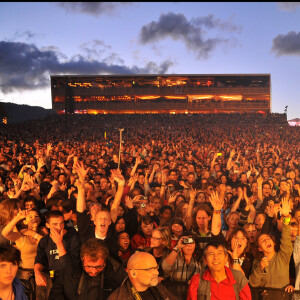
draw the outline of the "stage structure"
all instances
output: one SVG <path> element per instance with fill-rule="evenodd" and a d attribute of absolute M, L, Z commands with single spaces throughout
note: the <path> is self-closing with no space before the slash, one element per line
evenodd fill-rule
<path fill-rule="evenodd" d="M 156 75 L 97 75 L 81 76 L 77 75 L 59 76 L 51 76 L 52 108 L 59 113 L 115 114 L 126 113 L 168 113 L 172 114 L 185 113 L 257 113 L 271 113 L 271 78 L 270 74 L 191 75 L 163 74 Z"/>

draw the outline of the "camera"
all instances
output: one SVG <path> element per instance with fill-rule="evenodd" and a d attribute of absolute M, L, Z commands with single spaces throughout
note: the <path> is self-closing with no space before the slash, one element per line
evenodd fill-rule
<path fill-rule="evenodd" d="M 189 237 L 191 238 L 183 238 L 182 243 L 185 244 L 193 244 L 194 242 L 193 238 Z"/>
<path fill-rule="evenodd" d="M 145 203 L 141 203 L 140 207 L 142 208 L 140 209 L 144 209 L 146 206 L 146 204 Z"/>

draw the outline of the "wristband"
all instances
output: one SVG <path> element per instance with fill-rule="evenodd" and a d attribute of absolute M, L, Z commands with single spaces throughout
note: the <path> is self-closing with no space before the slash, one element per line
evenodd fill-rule
<path fill-rule="evenodd" d="M 221 214 L 221 210 L 213 210 L 213 213 L 217 214 Z"/>
<path fill-rule="evenodd" d="M 239 259 L 233 259 L 233 264 L 239 264 Z"/>
<path fill-rule="evenodd" d="M 288 225 L 289 224 L 291 219 L 290 218 L 289 216 L 285 217 L 282 217 L 283 224 Z"/>
<path fill-rule="evenodd" d="M 180 253 L 180 250 L 176 247 L 174 247 L 173 250 L 178 253 Z"/>

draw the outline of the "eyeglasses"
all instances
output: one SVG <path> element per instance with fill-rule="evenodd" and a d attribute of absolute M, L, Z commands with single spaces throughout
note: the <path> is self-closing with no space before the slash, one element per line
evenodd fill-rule
<path fill-rule="evenodd" d="M 84 265 L 83 267 L 86 269 L 92 269 L 99 270 L 103 269 L 106 265 L 106 263 L 104 263 L 104 264 L 96 266 L 88 266 Z"/>
<path fill-rule="evenodd" d="M 128 269 L 131 270 L 141 270 L 149 272 L 149 271 L 154 272 L 156 269 L 156 272 L 159 268 L 159 265 L 157 265 L 157 266 L 149 268 L 141 269 L 133 268 L 135 269 Z"/>
<path fill-rule="evenodd" d="M 160 238 L 151 236 L 151 239 L 156 240 L 160 240 L 164 238 Z"/>

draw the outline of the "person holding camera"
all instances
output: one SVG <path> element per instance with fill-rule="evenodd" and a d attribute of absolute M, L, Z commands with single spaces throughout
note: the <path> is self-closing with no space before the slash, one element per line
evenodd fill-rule
<path fill-rule="evenodd" d="M 162 261 L 162 268 L 167 279 L 166 284 L 168 288 L 172 287 L 175 288 L 175 291 L 170 291 L 177 294 L 181 294 L 182 298 L 186 299 L 188 284 L 193 275 L 197 274 L 201 271 L 200 254 L 199 244 L 195 242 L 195 235 L 188 232 L 184 232 L 177 244 L 172 250 L 168 256 Z M 174 280 L 177 283 L 174 286 Z M 170 286 L 167 284 L 170 283 Z"/>

